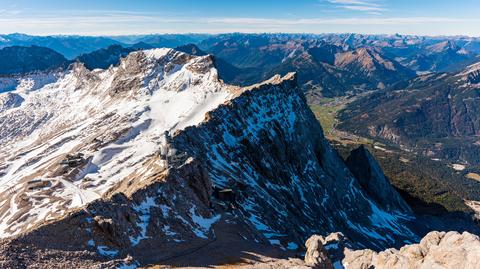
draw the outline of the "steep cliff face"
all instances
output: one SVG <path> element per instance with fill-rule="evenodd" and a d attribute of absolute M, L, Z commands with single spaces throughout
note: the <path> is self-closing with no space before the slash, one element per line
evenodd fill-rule
<path fill-rule="evenodd" d="M 209 120 L 199 128 L 189 128 L 175 137 L 176 148 L 203 161 L 214 184 L 224 188 L 233 188 L 236 192 L 239 209 L 244 217 L 272 243 L 287 247 L 291 241 L 297 245 L 313 232 L 326 233 L 341 230 L 363 244 L 370 244 L 372 238 L 380 238 L 374 247 L 391 244 L 400 239 L 414 238 L 413 234 L 402 224 L 413 218 L 405 208 L 394 207 L 388 212 L 381 209 L 362 188 L 324 137 L 320 126 L 315 119 L 313 114 L 305 104 L 305 100 L 296 84 L 293 76 L 289 75 L 276 85 L 267 84 L 255 86 L 227 104 L 209 113 Z M 384 232 L 391 236 L 383 237 Z"/>
<path fill-rule="evenodd" d="M 371 194 L 370 186 L 360 184 L 328 142 L 296 83 L 295 75 L 277 76 L 261 84 L 241 88 L 225 85 L 219 80 L 211 56 L 196 57 L 171 50 L 152 50 L 132 53 L 116 67 L 108 70 L 91 72 L 80 66 L 54 84 L 24 96 L 21 105 L 8 108 L 3 114 L 13 125 L 17 115 L 26 119 L 25 127 L 18 131 L 2 130 L 0 142 L 15 150 L 1 153 L 8 161 L 1 179 L 17 187 L 3 190 L 1 233 L 5 238 L 0 249 L 0 266 L 20 267 L 35 264 L 39 267 L 58 266 L 75 266 L 79 267 L 158 264 L 204 247 L 228 242 L 240 252 L 253 248 L 297 251 L 311 234 L 341 231 L 358 245 L 378 249 L 417 240 L 409 226 L 415 221 L 409 209 L 398 202 L 384 208 Z M 45 119 L 32 121 L 28 118 L 47 112 L 31 108 L 43 103 L 51 109 Z M 70 107 L 74 103 L 87 113 L 73 116 Z M 13 139 L 23 142 L 13 144 Z"/>

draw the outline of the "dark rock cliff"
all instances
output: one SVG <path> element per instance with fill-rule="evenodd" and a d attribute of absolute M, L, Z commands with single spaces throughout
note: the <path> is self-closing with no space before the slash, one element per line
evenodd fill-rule
<path fill-rule="evenodd" d="M 373 199 L 383 208 L 388 211 L 400 210 L 403 212 L 412 212 L 409 206 L 392 186 L 381 170 L 381 168 L 369 151 L 362 145 L 351 152 L 346 161 L 346 163 L 352 173 L 358 180 L 360 184 Z"/>

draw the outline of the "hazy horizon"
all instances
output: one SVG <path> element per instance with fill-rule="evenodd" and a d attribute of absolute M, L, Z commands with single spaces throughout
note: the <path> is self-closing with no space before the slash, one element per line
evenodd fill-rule
<path fill-rule="evenodd" d="M 110 0 L 100 1 L 88 0 L 80 1 L 76 0 L 66 1 L 53 0 L 46 3 L 32 0 L 15 1 L 9 0 L 1 0 L 0 17 L 0 32 L 5 33 L 21 32 L 31 35 L 82 35 L 99 36 L 134 35 L 176 33 L 204 33 L 213 34 L 237 32 L 248 33 L 310 33 L 314 34 L 327 33 L 399 34 L 406 35 L 439 36 L 455 36 L 460 35 L 476 37 L 480 36 L 479 22 L 480 5 L 474 0 L 463 0 L 461 5 L 454 1 L 442 0 L 426 0 L 422 1 L 404 0 L 337 0 L 259 1 L 247 0 L 240 2 L 228 2 L 216 0 L 206 1 L 181 1 L 165 0 L 161 1 L 141 0 L 133 2 L 122 0 L 118 1 Z"/>
<path fill-rule="evenodd" d="M 22 32 L 12 32 L 8 33 L 0 33 L 1 36 L 16 35 L 21 35 L 37 37 L 47 37 L 51 36 L 53 37 L 57 36 L 59 37 L 63 36 L 68 37 L 68 36 L 72 37 L 76 36 L 81 37 L 135 37 L 154 35 L 212 35 L 210 36 L 231 34 L 254 35 L 269 34 L 273 35 L 277 34 L 294 35 L 346 35 L 350 34 L 357 35 L 382 36 L 392 36 L 396 35 L 405 36 L 416 36 L 420 37 L 441 38 L 452 38 L 456 37 L 475 38 L 480 38 L 480 35 L 476 36 L 468 35 L 432 35 L 392 33 L 373 33 L 351 32 L 321 32 L 317 33 L 305 32 L 221 32 L 217 33 L 195 32 L 167 32 L 163 33 L 157 32 L 138 34 L 140 33 L 112 34 L 114 35 L 104 34 L 93 35 L 87 34 L 34 34 Z"/>

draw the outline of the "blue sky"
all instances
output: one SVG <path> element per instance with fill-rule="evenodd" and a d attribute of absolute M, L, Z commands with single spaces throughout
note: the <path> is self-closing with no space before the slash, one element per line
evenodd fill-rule
<path fill-rule="evenodd" d="M 53 0 L 49 1 L 29 0 L 0 0 L 0 33 L 18 32 L 41 35 L 58 34 L 105 35 L 163 33 L 274 32 L 340 33 L 341 32 L 403 34 L 436 35 L 461 35 L 480 36 L 480 0 L 291 0 L 287 1 L 275 0 L 209 0 L 81 0 Z"/>

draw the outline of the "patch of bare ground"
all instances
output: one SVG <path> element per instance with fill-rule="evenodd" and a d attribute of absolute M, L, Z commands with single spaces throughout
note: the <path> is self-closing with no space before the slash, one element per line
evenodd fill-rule
<path fill-rule="evenodd" d="M 465 177 L 469 179 L 476 180 L 474 181 L 479 181 L 480 183 L 480 175 L 476 173 L 471 172 L 465 175 Z"/>

